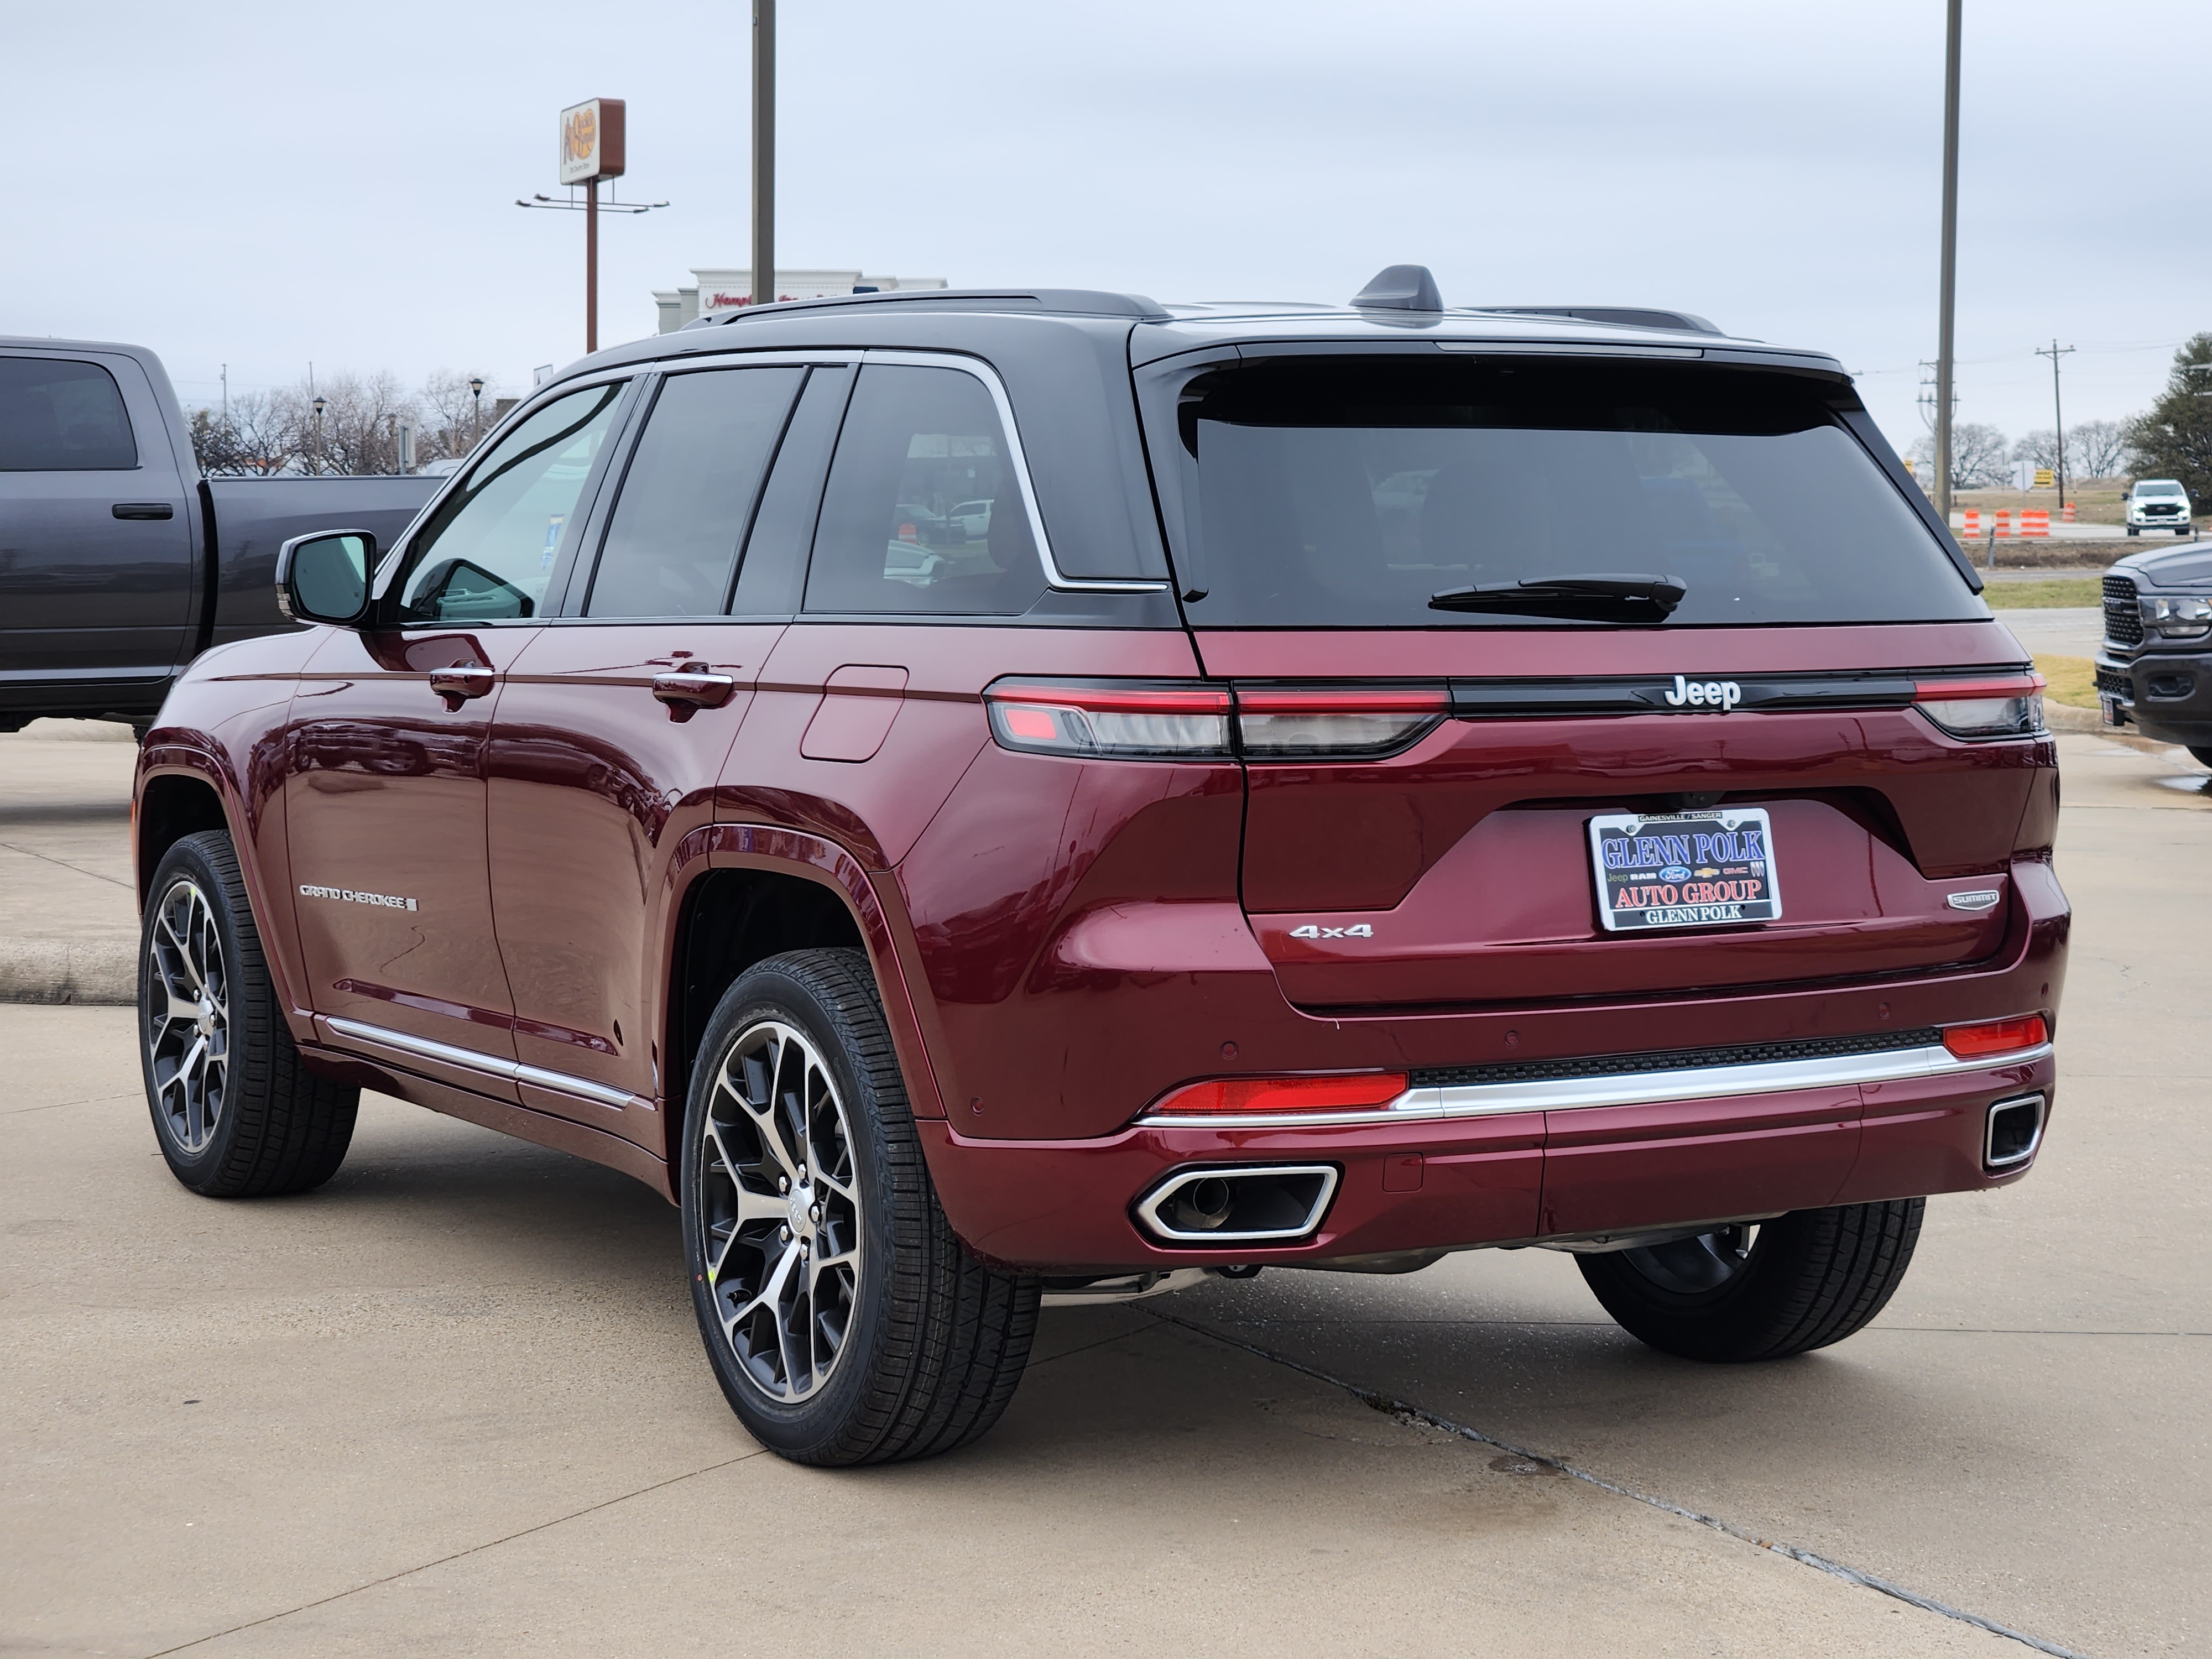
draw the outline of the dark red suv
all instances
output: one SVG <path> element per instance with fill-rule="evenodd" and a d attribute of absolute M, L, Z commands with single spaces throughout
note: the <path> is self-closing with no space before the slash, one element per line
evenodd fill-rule
<path fill-rule="evenodd" d="M 1531 1244 L 1571 1250 L 1605 1308 L 1646 1343 L 1707 1360 L 1773 1358 L 1838 1340 L 1879 1311 L 1910 1261 L 1926 1194 L 2002 1185 L 2032 1164 L 2048 1113 L 2069 910 L 2051 866 L 2058 782 L 2032 667 L 1833 362 L 1650 311 L 1442 308 L 1425 271 L 1395 267 L 1348 307 L 1170 306 L 1097 292 L 897 294 L 744 311 L 581 361 L 518 408 L 393 547 L 345 530 L 289 544 L 278 580 L 299 630 L 208 653 L 179 685 L 143 750 L 134 828 L 144 913 L 143 1048 L 154 1123 L 177 1177 L 210 1196 L 303 1190 L 338 1168 L 364 1086 L 616 1166 L 680 1203 L 695 1301 L 716 1377 L 750 1432 L 792 1458 L 836 1464 L 939 1452 L 983 1432 L 1019 1379 L 1041 1297 L 1122 1297 L 1266 1267 L 1413 1272 L 1454 1249 Z"/>

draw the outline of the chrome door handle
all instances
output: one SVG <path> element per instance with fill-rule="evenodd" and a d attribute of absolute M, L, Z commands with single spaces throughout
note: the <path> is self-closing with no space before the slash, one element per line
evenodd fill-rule
<path fill-rule="evenodd" d="M 734 677 L 722 674 L 679 671 L 656 674 L 652 682 L 652 695 L 670 707 L 672 719 L 680 721 L 689 719 L 696 709 L 719 708 L 729 702 L 738 684 Z"/>
<path fill-rule="evenodd" d="M 474 664 L 431 671 L 428 683 L 433 692 L 445 699 L 449 711 L 458 710 L 465 701 L 487 695 L 494 689 L 495 679 L 495 670 Z"/>

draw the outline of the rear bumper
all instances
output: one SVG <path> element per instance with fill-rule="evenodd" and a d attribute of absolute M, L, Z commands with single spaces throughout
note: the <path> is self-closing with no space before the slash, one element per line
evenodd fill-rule
<path fill-rule="evenodd" d="M 2033 1166 L 2033 1157 L 1992 1171 L 1983 1161 L 1990 1107 L 2027 1093 L 2054 1099 L 2054 1063 L 2047 1046 L 1993 1065 L 1918 1071 L 1896 1063 L 1859 1067 L 1860 1079 L 1754 1092 L 1725 1092 L 1726 1079 L 1698 1097 L 1521 1109 L 1498 1091 L 1459 1114 L 1410 1109 L 1346 1115 L 1351 1121 L 1262 1126 L 1145 1121 L 1110 1137 L 1079 1141 L 996 1141 L 963 1138 L 942 1121 L 919 1123 L 933 1176 L 952 1226 L 977 1255 L 995 1263 L 1067 1273 L 1242 1262 L 1316 1264 L 1364 1256 L 1562 1239 L 2009 1184 Z M 1135 1218 L 1136 1206 L 1165 1180 L 1192 1167 L 1330 1165 L 1340 1176 L 1316 1231 L 1293 1244 L 1175 1248 L 1150 1237 Z M 1678 1093 L 1681 1086 L 1653 1082 L 1641 1092 Z"/>

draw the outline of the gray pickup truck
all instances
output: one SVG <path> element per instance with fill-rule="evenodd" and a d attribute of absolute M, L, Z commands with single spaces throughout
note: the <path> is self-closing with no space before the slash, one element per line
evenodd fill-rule
<path fill-rule="evenodd" d="M 423 477 L 202 477 L 184 416 L 162 365 L 152 350 L 128 344 L 0 337 L 0 732 L 46 714 L 120 719 L 143 729 L 183 666 L 212 644 L 290 628 L 276 609 L 272 580 L 278 548 L 286 538 L 319 528 L 366 528 L 388 544 L 444 481 Z"/>

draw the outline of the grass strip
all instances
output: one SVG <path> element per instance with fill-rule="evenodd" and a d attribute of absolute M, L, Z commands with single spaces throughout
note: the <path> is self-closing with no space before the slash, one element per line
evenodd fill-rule
<path fill-rule="evenodd" d="M 2075 578 L 1988 583 L 1982 596 L 1993 610 L 2095 607 L 2101 605 L 2101 583 L 2097 578 Z"/>
<path fill-rule="evenodd" d="M 2045 694 L 2049 700 L 2071 706 L 2094 709 L 2099 706 L 2094 681 L 2094 670 L 2092 659 L 2066 655 L 2038 655 L 2033 658 L 2034 665 L 2049 683 Z"/>

